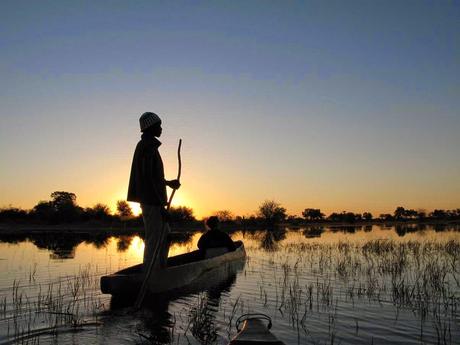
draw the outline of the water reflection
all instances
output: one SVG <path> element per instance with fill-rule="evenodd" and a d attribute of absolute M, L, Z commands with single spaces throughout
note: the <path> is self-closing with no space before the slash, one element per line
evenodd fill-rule
<path fill-rule="evenodd" d="M 447 230 L 448 228 L 448 226 L 444 224 L 435 224 L 433 227 L 436 232 L 443 232 Z"/>
<path fill-rule="evenodd" d="M 261 240 L 260 248 L 261 248 L 267 251 L 274 251 L 278 249 L 278 247 L 276 243 L 275 238 L 272 232 L 266 232 L 263 236 Z"/>
<path fill-rule="evenodd" d="M 122 253 L 128 250 L 131 244 L 133 237 L 134 236 L 120 236 L 117 241 L 117 252 Z"/>
<path fill-rule="evenodd" d="M 138 246 L 138 241 L 133 242 L 133 239 L 137 239 L 141 238 L 138 234 L 117 236 L 117 237 L 109 233 L 101 232 L 92 234 L 85 232 L 70 232 L 58 233 L 54 232 L 46 233 L 40 233 L 35 234 L 33 233 L 27 234 L 0 234 L 0 243 L 17 244 L 25 242 L 29 242 L 33 244 L 39 249 L 50 251 L 50 258 L 54 260 L 71 259 L 75 258 L 75 251 L 78 246 L 83 243 L 92 245 L 97 249 L 102 249 L 107 248 L 112 238 L 116 238 L 116 244 L 117 252 L 122 253 L 127 251 L 134 246 Z M 179 245 L 183 245 L 191 242 L 193 235 L 192 233 L 174 233 L 169 236 L 172 247 Z M 139 249 L 143 250 L 143 246 Z"/>
<path fill-rule="evenodd" d="M 304 229 L 303 231 L 303 235 L 307 238 L 319 238 L 325 230 L 325 228 L 321 226 L 312 226 L 314 227 L 309 227 Z"/>
<path fill-rule="evenodd" d="M 143 252 L 143 238 L 139 234 L 118 236 L 103 232 L 95 233 L 81 232 L 77 233 L 69 232 L 63 233 L 13 234 L 0 234 L 0 243 L 18 244 L 24 242 L 31 242 L 38 248 L 50 251 L 50 258 L 58 260 L 75 258 L 75 249 L 82 243 L 90 244 L 97 249 L 107 248 L 112 238 L 116 238 L 116 249 L 119 254 L 132 249 L 138 252 Z M 403 237 L 412 233 L 422 234 L 430 228 L 436 232 L 459 231 L 460 227 L 456 224 L 435 224 L 431 225 L 421 224 L 407 224 L 403 223 L 392 226 L 388 226 L 384 224 L 375 225 L 323 226 L 313 226 L 289 230 L 293 232 L 301 232 L 306 239 L 318 239 L 331 236 L 327 234 L 341 233 L 349 235 L 358 235 L 362 233 L 379 234 L 379 236 L 390 237 L 394 234 L 398 237 Z M 241 231 L 243 238 L 247 235 L 259 242 L 259 247 L 267 252 L 279 250 L 279 243 L 286 239 L 287 228 L 267 231 Z M 170 246 L 169 257 L 196 249 L 196 243 L 201 233 L 174 232 L 169 234 Z M 388 231 L 387 235 L 382 235 L 379 231 Z"/>
<path fill-rule="evenodd" d="M 339 226 L 331 226 L 329 227 L 330 231 L 336 232 L 340 232 L 352 234 L 362 229 L 362 226 L 344 225 L 346 226 L 341 225 Z"/>
<path fill-rule="evenodd" d="M 75 256 L 75 249 L 78 244 L 83 241 L 75 236 L 67 237 L 57 234 L 43 234 L 38 236 L 30 236 L 29 241 L 33 243 L 37 248 L 42 249 L 46 249 L 50 251 L 50 259 L 73 259 Z"/>
<path fill-rule="evenodd" d="M 428 226 L 425 224 L 396 224 L 395 229 L 396 233 L 401 237 L 402 237 L 409 233 L 413 233 L 418 232 L 420 233 L 428 229 Z M 432 227 L 435 232 L 444 232 L 452 228 L 445 224 L 434 224 Z"/>

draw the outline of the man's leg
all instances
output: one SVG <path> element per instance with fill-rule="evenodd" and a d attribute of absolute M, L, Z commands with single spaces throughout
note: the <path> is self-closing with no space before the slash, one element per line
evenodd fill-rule
<path fill-rule="evenodd" d="M 162 206 L 144 205 L 141 205 L 145 229 L 145 236 L 144 257 L 143 261 L 145 264 L 144 268 L 147 269 L 148 266 L 153 259 L 156 251 L 156 261 L 153 269 L 164 267 L 166 266 L 166 262 L 169 249 L 169 244 L 167 240 L 167 235 L 169 232 L 169 225 L 163 221 L 163 217 L 161 213 Z"/>
<path fill-rule="evenodd" d="M 155 229 L 153 213 L 154 211 L 154 206 L 151 205 L 141 204 L 142 214 L 143 219 L 144 223 L 144 252 L 143 254 L 144 270 L 146 270 L 148 266 L 148 263 L 152 261 L 154 249 L 153 245 L 155 240 L 154 235 L 154 227 Z"/>
<path fill-rule="evenodd" d="M 170 242 L 168 236 L 168 235 L 170 231 L 169 223 L 162 220 L 162 232 L 163 230 L 162 237 L 163 240 L 160 247 L 159 255 L 159 259 L 160 267 L 164 269 L 167 265 L 167 261 L 169 250 Z"/>

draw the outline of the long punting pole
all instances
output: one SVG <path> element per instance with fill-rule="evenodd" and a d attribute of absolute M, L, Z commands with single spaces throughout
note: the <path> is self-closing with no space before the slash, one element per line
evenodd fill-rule
<path fill-rule="evenodd" d="M 154 254 L 150 262 L 140 290 L 137 297 L 135 304 L 135 308 L 139 309 L 145 297 L 147 290 L 148 285 L 148 281 L 157 258 L 157 254 L 165 239 L 164 236 L 164 228 L 166 225 L 167 221 L 164 219 L 162 227 L 161 235 L 155 248 Z M 178 158 L 178 171 L 177 180 L 180 180 L 181 174 L 181 151 L 182 139 L 180 139 L 179 142 L 177 154 Z M 173 189 L 168 202 L 166 210 L 169 211 L 174 196 L 177 189 Z"/>

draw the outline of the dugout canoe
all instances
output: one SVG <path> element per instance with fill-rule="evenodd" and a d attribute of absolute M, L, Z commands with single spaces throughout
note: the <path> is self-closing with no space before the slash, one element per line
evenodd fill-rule
<path fill-rule="evenodd" d="M 235 251 L 223 253 L 218 250 L 211 253 L 204 258 L 198 250 L 168 258 L 167 268 L 152 273 L 148 282 L 148 293 L 153 294 L 160 294 L 189 287 L 198 284 L 204 286 L 210 282 L 210 277 L 222 277 L 233 272 L 237 269 L 241 269 L 241 263 L 245 261 L 246 256 L 246 252 L 242 241 L 235 241 L 236 248 L 237 247 Z M 122 296 L 136 296 L 142 284 L 144 277 L 142 269 L 142 263 L 119 271 L 113 274 L 101 277 L 100 285 L 102 293 L 109 294 L 119 297 Z"/>
<path fill-rule="evenodd" d="M 242 329 L 239 332 L 230 342 L 228 345 L 285 345 L 285 343 L 276 338 L 277 337 L 270 332 L 271 324 L 271 319 L 262 314 L 262 315 L 257 315 L 254 317 L 250 317 L 244 320 Z M 260 316 L 263 316 L 263 318 L 268 318 L 269 322 L 268 326 L 265 325 L 260 318 Z M 238 323 L 241 318 L 236 321 L 238 329 Z"/>

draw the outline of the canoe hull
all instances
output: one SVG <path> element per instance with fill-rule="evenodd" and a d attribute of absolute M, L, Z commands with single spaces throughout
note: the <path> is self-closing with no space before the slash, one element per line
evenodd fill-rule
<path fill-rule="evenodd" d="M 152 273 L 148 282 L 148 292 L 151 294 L 159 294 L 185 288 L 188 286 L 199 286 L 201 282 L 204 288 L 212 280 L 223 279 L 227 276 L 241 269 L 244 264 L 246 256 L 244 245 L 242 242 L 236 242 L 238 247 L 235 251 L 226 253 L 222 255 L 197 261 L 198 251 L 169 258 L 167 268 Z M 144 277 L 141 264 L 120 271 L 110 275 L 101 277 L 101 292 L 115 296 L 136 296 L 142 284 Z"/>

